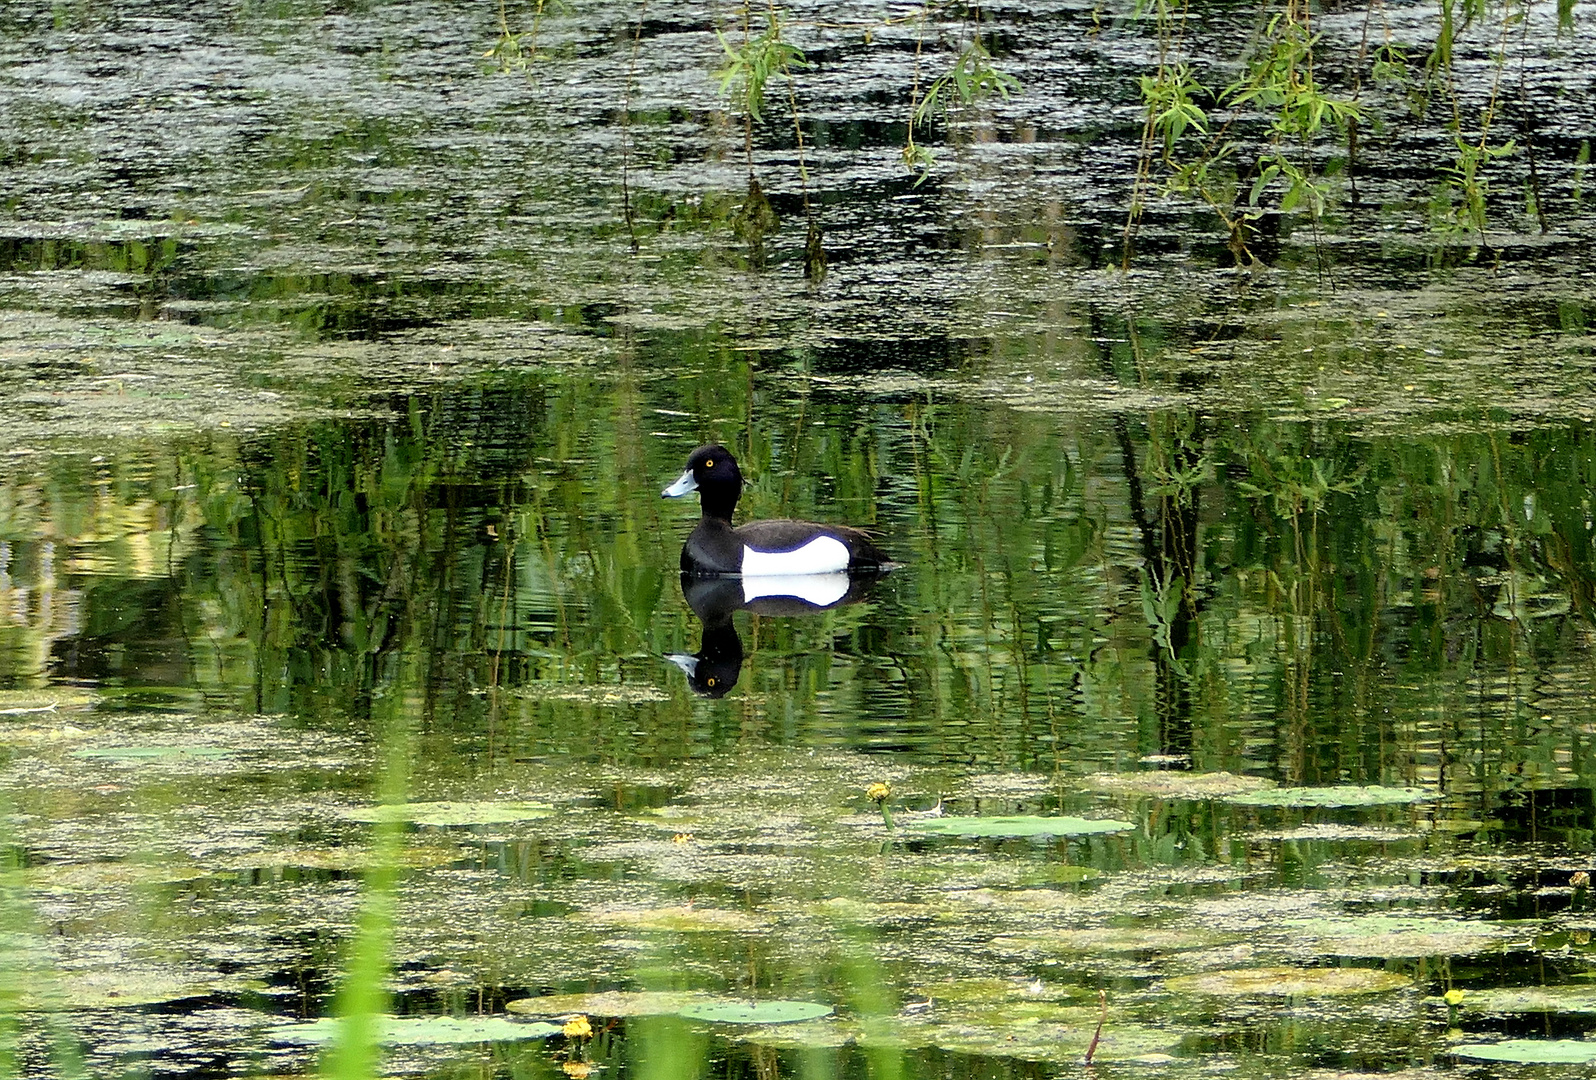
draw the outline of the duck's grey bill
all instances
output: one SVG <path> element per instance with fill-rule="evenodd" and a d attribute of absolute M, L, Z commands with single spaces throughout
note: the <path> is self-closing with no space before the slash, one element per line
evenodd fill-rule
<path fill-rule="evenodd" d="M 662 497 L 681 497 L 699 488 L 690 469 L 682 474 L 676 481 L 662 491 Z"/>
<path fill-rule="evenodd" d="M 665 659 L 678 667 L 690 678 L 695 675 L 699 660 L 697 656 L 689 654 L 664 654 Z"/>

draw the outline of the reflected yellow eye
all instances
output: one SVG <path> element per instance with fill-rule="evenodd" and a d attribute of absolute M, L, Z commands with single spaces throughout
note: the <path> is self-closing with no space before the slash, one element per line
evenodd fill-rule
<path fill-rule="evenodd" d="M 709 459 L 704 462 L 705 468 L 714 468 L 714 463 L 713 459 Z"/>

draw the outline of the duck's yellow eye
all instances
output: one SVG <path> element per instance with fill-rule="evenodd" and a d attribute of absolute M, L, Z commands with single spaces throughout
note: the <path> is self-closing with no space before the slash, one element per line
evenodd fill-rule
<path fill-rule="evenodd" d="M 706 685 L 713 688 L 716 684 L 716 680 L 713 676 L 706 679 Z"/>
<path fill-rule="evenodd" d="M 713 459 L 707 459 L 704 464 L 705 468 L 714 468 L 714 463 Z"/>

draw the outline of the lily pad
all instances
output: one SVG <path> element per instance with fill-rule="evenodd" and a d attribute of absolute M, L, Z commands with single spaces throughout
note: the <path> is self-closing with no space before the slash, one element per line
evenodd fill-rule
<path fill-rule="evenodd" d="M 1287 935 L 1318 954 L 1365 958 L 1393 958 L 1472 955 L 1498 948 L 1512 935 L 1505 928 L 1477 921 L 1434 918 L 1395 918 L 1388 916 L 1363 916 L 1359 917 L 1292 920 L 1282 925 Z"/>
<path fill-rule="evenodd" d="M 512 823 L 551 816 L 556 811 L 548 803 L 497 801 L 469 802 L 440 801 L 396 804 L 349 808 L 340 812 L 346 819 L 364 823 L 405 822 L 426 826 L 445 827 Z"/>
<path fill-rule="evenodd" d="M 1036 1016 L 1025 1011 L 1013 1012 L 1006 1007 L 944 1016 L 902 1017 L 861 1027 L 855 1039 L 861 1046 L 905 1049 L 932 1046 L 954 1053 L 1033 1061 L 1078 1062 L 1091 1042 L 1100 1014 L 1098 1005 L 1087 1007 L 1054 1007 L 1052 1016 Z M 1151 1052 L 1173 1049 L 1182 1041 L 1182 1033 L 1168 1028 L 1147 1028 L 1112 1011 L 1093 1056 L 1095 1061 L 1126 1060 Z"/>
<path fill-rule="evenodd" d="M 964 977 L 923 984 L 914 988 L 915 996 L 936 1001 L 939 1008 L 951 1005 L 973 1005 L 985 1009 L 1002 1009 L 1006 1012 L 1013 1003 L 1028 1000 L 1054 1001 L 1069 994 L 1068 988 L 1046 986 L 1040 982 L 996 977 Z"/>
<path fill-rule="evenodd" d="M 376 1018 L 376 1040 L 385 1045 L 402 1046 L 449 1045 L 541 1039 L 560 1033 L 561 1027 L 555 1024 L 513 1020 L 497 1016 L 450 1017 L 425 1017 L 421 1018 L 382 1016 Z M 298 1045 L 322 1045 L 338 1039 L 344 1022 L 342 1018 L 328 1017 L 302 1024 L 286 1025 L 271 1032 L 272 1041 Z"/>
<path fill-rule="evenodd" d="M 778 1050 L 836 1050 L 849 1044 L 857 1038 L 856 1030 L 831 1019 L 825 1019 L 774 1026 L 766 1025 L 756 1026 L 738 1036 L 745 1042 Z"/>
<path fill-rule="evenodd" d="M 687 1019 L 719 1023 L 770 1025 L 807 1021 L 830 1015 L 832 1011 L 831 1007 L 820 1003 L 792 1000 L 775 1000 L 759 1002 L 725 1001 L 710 1002 L 689 1006 L 679 1011 L 679 1015 Z"/>
<path fill-rule="evenodd" d="M 516 999 L 505 1004 L 506 1011 L 520 1015 L 539 1017 L 553 1017 L 576 1013 L 600 1017 L 626 1017 L 674 1015 L 691 1006 L 708 1003 L 712 1000 L 708 995 L 690 991 L 610 991 L 597 993 L 552 995 Z"/>
<path fill-rule="evenodd" d="M 1587 1064 L 1596 1061 L 1596 1041 L 1515 1039 L 1493 1044 L 1459 1044 L 1451 1048 L 1451 1054 L 1468 1060 L 1506 1062 L 1530 1064 Z"/>
<path fill-rule="evenodd" d="M 1467 1009 L 1493 1013 L 1551 1013 L 1596 1014 L 1596 990 L 1586 985 L 1537 987 L 1507 987 L 1467 991 L 1462 1004 Z"/>
<path fill-rule="evenodd" d="M 1197 800 L 1218 799 L 1274 788 L 1276 783 L 1266 778 L 1234 774 L 1227 772 L 1199 773 L 1179 771 L 1146 771 L 1142 772 L 1094 774 L 1083 778 L 1083 785 L 1088 788 L 1111 793 L 1138 795 L 1167 799 Z"/>
<path fill-rule="evenodd" d="M 987 817 L 941 817 L 913 821 L 906 824 L 906 830 L 941 835 L 1001 837 L 1064 836 L 1124 832 L 1135 828 L 1134 823 L 1109 819 L 1088 819 L 1066 816 L 1024 816 Z"/>
<path fill-rule="evenodd" d="M 369 846 L 316 847 L 305 845 L 290 845 L 279 848 L 270 848 L 233 854 L 215 861 L 214 866 L 221 870 L 245 871 L 269 877 L 278 876 L 287 868 L 316 870 L 361 871 L 373 866 L 377 852 Z M 450 843 L 432 843 L 416 842 L 407 844 L 399 851 L 385 857 L 398 866 L 420 868 L 443 866 L 462 858 L 462 849 Z"/>
<path fill-rule="evenodd" d="M 1128 927 L 1072 928 L 1068 927 L 1050 928 L 1033 933 L 998 936 L 993 945 L 1004 950 L 1100 954 L 1132 954 L 1148 952 L 1161 953 L 1214 947 L 1237 940 L 1236 935 L 1227 935 L 1211 929 L 1196 927 L 1186 928 Z"/>
<path fill-rule="evenodd" d="M 714 932 L 747 932 L 764 929 L 765 923 L 741 912 L 726 909 L 693 907 L 680 905 L 647 909 L 615 908 L 585 911 L 574 917 L 596 923 L 646 930 L 656 930 L 683 933 Z"/>
<path fill-rule="evenodd" d="M 1167 979 L 1165 989 L 1175 993 L 1195 993 L 1218 996 L 1334 997 L 1386 992 L 1412 986 L 1412 979 L 1405 975 L 1373 968 L 1330 968 L 1261 967 L 1210 971 Z"/>
<path fill-rule="evenodd" d="M 198 880 L 208 875 L 208 870 L 186 863 L 167 864 L 159 862 L 98 862 L 85 863 L 47 863 L 27 868 L 23 873 L 31 890 L 60 890 L 74 892 L 81 896 L 97 890 L 132 895 L 129 890 L 139 886 L 154 884 L 168 884 Z"/>
<path fill-rule="evenodd" d="M 1261 790 L 1223 797 L 1222 801 L 1237 805 L 1297 807 L 1336 807 L 1408 804 L 1437 798 L 1437 793 L 1431 789 L 1411 787 L 1357 786 L 1331 786 L 1327 787 L 1298 787 Z"/>
<path fill-rule="evenodd" d="M 835 897 L 813 904 L 811 909 L 814 913 L 841 923 L 867 925 L 883 925 L 915 920 L 929 920 L 937 918 L 942 909 L 926 904 L 896 901 L 869 901 L 846 897 Z"/>
<path fill-rule="evenodd" d="M 54 1011 L 66 1009 L 90 1009 L 125 1008 L 164 1004 L 210 995 L 222 987 L 237 988 L 232 980 L 199 977 L 137 964 L 127 964 L 115 967 L 64 971 L 54 976 L 32 980 L 14 1006 L 23 1011 Z"/>
<path fill-rule="evenodd" d="M 204 759 L 218 759 L 230 756 L 232 751 L 224 747 L 208 745 L 155 745 L 133 746 L 118 746 L 89 747 L 71 751 L 72 757 L 134 762 L 141 761 Z"/>

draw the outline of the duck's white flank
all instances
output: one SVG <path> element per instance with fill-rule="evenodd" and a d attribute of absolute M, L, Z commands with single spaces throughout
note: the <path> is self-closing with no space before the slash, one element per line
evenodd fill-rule
<path fill-rule="evenodd" d="M 848 575 L 842 571 L 821 574 L 801 575 L 771 575 L 751 577 L 743 576 L 742 583 L 744 603 L 749 604 L 758 599 L 779 597 L 799 599 L 819 608 L 825 608 L 840 601 L 847 593 L 850 583 Z"/>
<path fill-rule="evenodd" d="M 832 573 L 847 570 L 851 553 L 846 544 L 834 537 L 822 535 L 797 548 L 786 551 L 761 551 L 744 545 L 741 572 L 744 577 L 802 575 Z"/>

